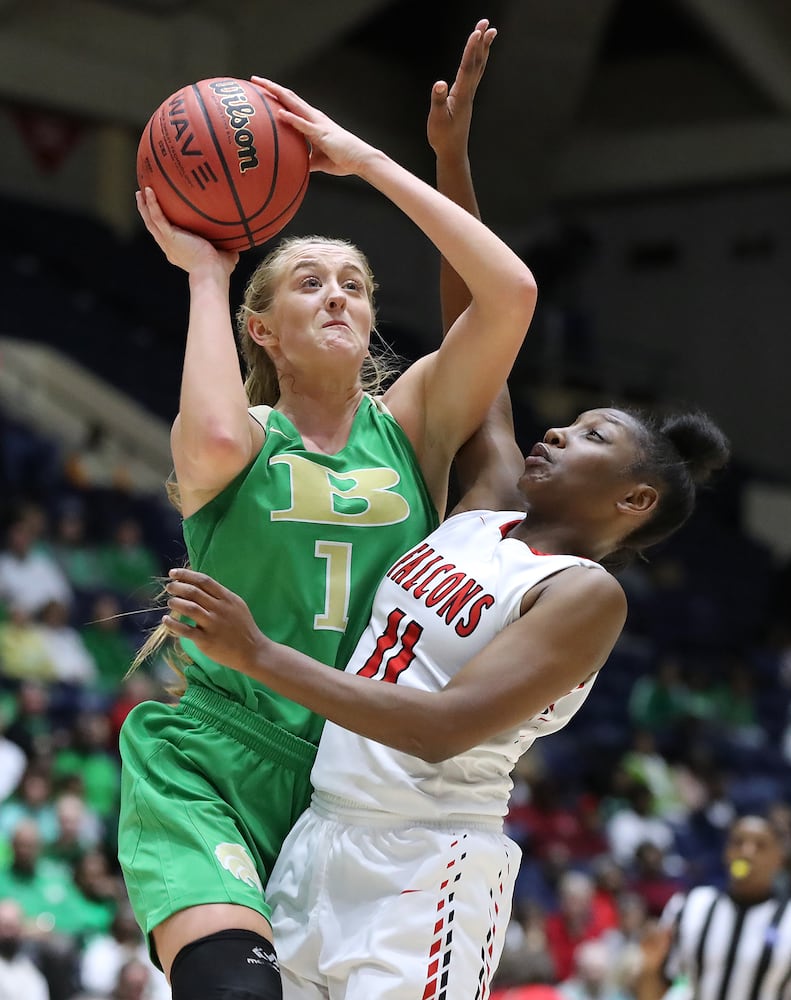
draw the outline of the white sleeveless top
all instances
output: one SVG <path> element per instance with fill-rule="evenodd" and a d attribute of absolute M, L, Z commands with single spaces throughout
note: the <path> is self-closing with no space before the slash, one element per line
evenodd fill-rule
<path fill-rule="evenodd" d="M 505 533 L 526 516 L 523 512 L 470 511 L 453 516 L 392 566 L 376 591 L 371 620 L 347 666 L 347 671 L 427 691 L 440 691 L 467 662 L 519 616 L 523 595 L 543 579 L 571 566 L 585 566 L 604 571 L 597 563 L 576 556 L 540 554 Z M 562 728 L 586 700 L 594 678 L 589 679 L 535 716 L 477 746 L 441 763 L 430 763 L 362 737 L 327 722 L 311 775 L 317 802 L 349 809 L 444 824 L 455 819 L 499 825 L 506 813 L 512 785 L 510 774 L 517 760 L 537 738 Z"/>

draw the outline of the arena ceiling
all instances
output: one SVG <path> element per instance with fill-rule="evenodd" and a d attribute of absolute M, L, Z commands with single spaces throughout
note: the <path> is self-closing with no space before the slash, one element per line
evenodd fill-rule
<path fill-rule="evenodd" d="M 0 0 L 0 98 L 67 112 L 138 130 L 161 100 L 184 83 L 207 76 L 264 74 L 288 85 L 416 168 L 426 157 L 423 123 L 431 82 L 452 73 L 465 36 L 479 16 L 488 16 L 500 30 L 477 109 L 473 150 L 479 186 L 488 192 L 490 219 L 529 211 L 551 199 L 574 199 L 733 182 L 750 182 L 791 177 L 791 4 L 786 0 L 488 0 L 233 0 Z"/>

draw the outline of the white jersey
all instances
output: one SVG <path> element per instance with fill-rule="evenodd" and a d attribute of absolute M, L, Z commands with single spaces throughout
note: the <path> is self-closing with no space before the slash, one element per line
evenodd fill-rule
<path fill-rule="evenodd" d="M 349 672 L 421 690 L 437 691 L 445 687 L 462 666 L 519 617 L 523 595 L 543 579 L 571 566 L 587 566 L 603 571 L 597 563 L 577 556 L 541 554 L 506 533 L 526 516 L 521 512 L 470 511 L 453 516 L 392 566 L 377 589 L 370 622 L 346 668 Z M 461 821 L 500 825 L 508 809 L 513 765 L 537 738 L 562 728 L 582 705 L 592 686 L 592 677 L 535 716 L 473 748 L 441 763 L 430 763 L 362 737 L 327 722 L 312 773 L 316 801 L 349 809 L 396 815 L 426 822 Z"/>

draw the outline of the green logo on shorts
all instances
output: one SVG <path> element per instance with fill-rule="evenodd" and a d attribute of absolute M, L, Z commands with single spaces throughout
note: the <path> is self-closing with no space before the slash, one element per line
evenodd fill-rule
<path fill-rule="evenodd" d="M 233 876 L 249 886 L 256 888 L 263 893 L 262 884 L 253 861 L 245 848 L 242 844 L 222 843 L 216 846 L 215 855 L 223 868 L 230 872 Z"/>

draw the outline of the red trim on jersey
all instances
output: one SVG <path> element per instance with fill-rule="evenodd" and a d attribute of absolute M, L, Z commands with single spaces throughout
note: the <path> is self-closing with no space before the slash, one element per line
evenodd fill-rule
<path fill-rule="evenodd" d="M 500 527 L 501 538 L 505 538 L 510 532 L 514 528 L 523 522 L 525 518 L 521 518 L 502 524 Z M 560 553 L 549 553 L 536 549 L 529 545 L 528 546 L 529 550 L 535 555 L 540 556 L 548 556 L 557 555 Z"/>
<path fill-rule="evenodd" d="M 503 524 L 500 527 L 500 532 L 503 539 L 509 534 L 511 530 L 523 522 L 524 518 L 520 518 Z M 533 554 L 540 556 L 548 556 L 553 554 L 543 552 L 528 545 L 528 547 Z"/>
<path fill-rule="evenodd" d="M 509 532 L 515 527 L 520 524 L 521 524 L 524 518 L 521 518 L 504 523 L 500 526 L 500 530 L 501 536 L 504 539 Z"/>

